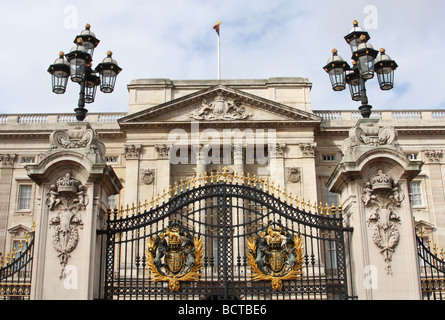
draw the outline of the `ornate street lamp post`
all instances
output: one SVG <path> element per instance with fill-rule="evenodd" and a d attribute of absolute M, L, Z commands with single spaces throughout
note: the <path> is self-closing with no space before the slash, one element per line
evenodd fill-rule
<path fill-rule="evenodd" d="M 76 113 L 76 118 L 79 122 L 84 120 L 88 111 L 85 107 L 85 103 L 94 103 L 97 87 L 100 86 L 101 91 L 105 93 L 113 93 L 117 76 L 122 70 L 117 63 L 112 57 L 111 51 L 109 51 L 106 58 L 94 69 L 92 69 L 92 57 L 95 49 L 100 42 L 90 30 L 90 25 L 87 24 L 84 31 L 74 39 L 75 45 L 67 55 L 60 51 L 59 58 L 49 67 L 48 71 L 51 75 L 52 79 L 52 91 L 57 94 L 65 94 L 69 76 L 71 81 L 80 84 L 80 89 L 78 107 L 74 110 Z"/>
<path fill-rule="evenodd" d="M 368 104 L 368 100 L 365 85 L 366 81 L 372 79 L 376 72 L 381 90 L 389 90 L 393 88 L 394 76 L 394 70 L 398 67 L 395 61 L 386 54 L 384 49 L 380 49 L 380 56 L 378 57 L 378 51 L 373 48 L 368 42 L 370 38 L 368 33 L 358 26 L 358 21 L 353 21 L 354 27 L 350 30 L 349 34 L 344 37 L 346 41 L 350 46 L 352 53 L 352 67 L 337 54 L 337 49 L 332 49 L 333 56 L 329 59 L 327 65 L 323 68 L 329 75 L 334 92 L 344 90 L 347 84 L 349 87 L 352 100 L 357 101 L 361 101 L 362 104 L 359 109 L 363 118 L 370 118 L 372 106 Z"/>

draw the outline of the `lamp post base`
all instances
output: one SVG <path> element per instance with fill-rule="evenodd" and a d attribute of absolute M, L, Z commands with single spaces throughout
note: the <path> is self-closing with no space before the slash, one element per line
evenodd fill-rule
<path fill-rule="evenodd" d="M 76 119 L 79 121 L 84 121 L 86 117 L 86 115 L 88 111 L 87 109 L 83 108 L 78 108 L 74 109 L 74 110 L 76 114 Z"/>
<path fill-rule="evenodd" d="M 363 105 L 359 107 L 360 112 L 363 118 L 369 118 L 371 114 L 371 112 L 372 106 L 368 105 Z"/>

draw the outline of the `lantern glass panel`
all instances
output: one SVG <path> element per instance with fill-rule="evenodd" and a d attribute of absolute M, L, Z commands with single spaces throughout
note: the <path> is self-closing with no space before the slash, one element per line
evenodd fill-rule
<path fill-rule="evenodd" d="M 88 86 L 88 84 L 85 88 L 85 103 L 92 103 L 94 102 L 97 89 L 97 87 L 96 85 Z"/>
<path fill-rule="evenodd" d="M 393 88 L 394 78 L 394 71 L 390 67 L 388 68 L 382 68 L 377 71 L 376 70 L 377 76 L 381 90 L 390 90 Z"/>
<path fill-rule="evenodd" d="M 65 72 L 61 71 L 57 71 L 52 74 L 52 86 L 53 90 L 52 91 L 57 94 L 64 94 L 66 90 L 68 78 L 68 74 Z"/>
<path fill-rule="evenodd" d="M 342 68 L 343 72 L 339 73 L 334 73 L 329 72 L 329 74 L 331 82 L 332 87 L 334 91 L 341 91 L 345 89 L 345 74 L 344 70 Z"/>
<path fill-rule="evenodd" d="M 368 80 L 368 79 L 372 79 L 374 76 L 374 58 L 370 55 L 363 55 L 358 58 L 358 67 L 362 78 Z"/>
<path fill-rule="evenodd" d="M 70 60 L 71 74 L 71 80 L 74 82 L 80 83 L 84 80 L 85 74 L 86 64 L 84 59 L 77 58 L 73 58 L 75 59 Z"/>
<path fill-rule="evenodd" d="M 114 88 L 117 76 L 117 73 L 112 70 L 105 69 L 107 70 L 103 70 L 100 72 L 101 84 L 101 91 L 105 93 L 112 93 L 114 90 Z"/>

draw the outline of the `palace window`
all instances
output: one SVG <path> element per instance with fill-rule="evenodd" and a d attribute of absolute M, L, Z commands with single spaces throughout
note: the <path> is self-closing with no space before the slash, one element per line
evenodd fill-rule
<path fill-rule="evenodd" d="M 31 201 L 32 185 L 20 185 L 19 188 L 18 208 L 18 210 L 30 210 L 31 208 Z"/>
<path fill-rule="evenodd" d="M 422 193 L 421 182 L 419 181 L 414 181 L 410 182 L 410 194 L 409 192 L 411 206 L 422 206 L 423 204 Z"/>
<path fill-rule="evenodd" d="M 338 205 L 338 195 L 337 193 L 333 193 L 329 191 L 327 187 L 325 185 L 325 198 L 324 196 L 325 203 L 329 205 L 329 206 L 334 205 L 336 208 Z"/>
<path fill-rule="evenodd" d="M 333 154 L 325 154 L 322 156 L 322 160 L 325 161 L 331 162 L 336 160 L 335 157 L 335 155 Z"/>
<path fill-rule="evenodd" d="M 117 200 L 117 195 L 112 195 L 108 197 L 108 207 L 112 209 L 116 208 L 116 203 L 117 205 L 116 198 Z"/>
<path fill-rule="evenodd" d="M 21 163 L 24 164 L 31 164 L 35 163 L 36 158 L 34 157 L 22 157 L 21 159 Z"/>
<path fill-rule="evenodd" d="M 408 159 L 413 160 L 418 160 L 418 153 L 408 153 L 407 155 Z"/>

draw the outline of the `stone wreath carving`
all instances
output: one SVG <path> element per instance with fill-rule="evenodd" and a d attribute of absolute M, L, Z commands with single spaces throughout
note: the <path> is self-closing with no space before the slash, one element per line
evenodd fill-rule
<path fill-rule="evenodd" d="M 153 183 L 154 181 L 155 171 L 150 169 L 141 169 L 141 179 L 142 181 L 145 185 L 149 185 Z"/>
<path fill-rule="evenodd" d="M 88 202 L 85 192 L 85 187 L 76 179 L 72 177 L 71 171 L 67 171 L 65 175 L 59 179 L 55 184 L 51 185 L 50 191 L 47 195 L 46 203 L 51 211 L 56 211 L 57 213 L 54 217 L 50 219 L 49 226 L 53 228 L 54 232 L 52 237 L 52 241 L 54 248 L 59 254 L 59 260 L 62 267 L 60 279 L 66 278 L 65 269 L 71 253 L 76 247 L 79 239 L 79 229 L 83 229 L 83 221 L 80 212 L 85 209 Z"/>
<path fill-rule="evenodd" d="M 401 222 L 396 210 L 404 199 L 404 195 L 400 193 L 399 185 L 391 179 L 392 178 L 384 173 L 380 168 L 377 173 L 371 177 L 362 190 L 362 201 L 370 213 L 367 220 L 368 226 L 371 230 L 374 243 L 380 250 L 380 252 L 383 256 L 386 263 L 386 268 L 387 274 L 392 275 L 391 263 L 393 254 L 399 242 L 400 236 L 398 226 Z"/>
<path fill-rule="evenodd" d="M 288 167 L 286 168 L 287 174 L 287 178 L 290 183 L 296 183 L 300 182 L 301 176 L 300 169 L 296 167 Z"/>
<path fill-rule="evenodd" d="M 235 100 L 231 102 L 226 100 L 226 99 L 221 92 L 219 92 L 213 102 L 208 103 L 207 99 L 203 99 L 201 106 L 198 106 L 193 112 L 189 113 L 188 117 L 198 120 L 242 120 L 254 115 L 250 113 L 247 113 L 245 109 L 240 100 Z"/>

